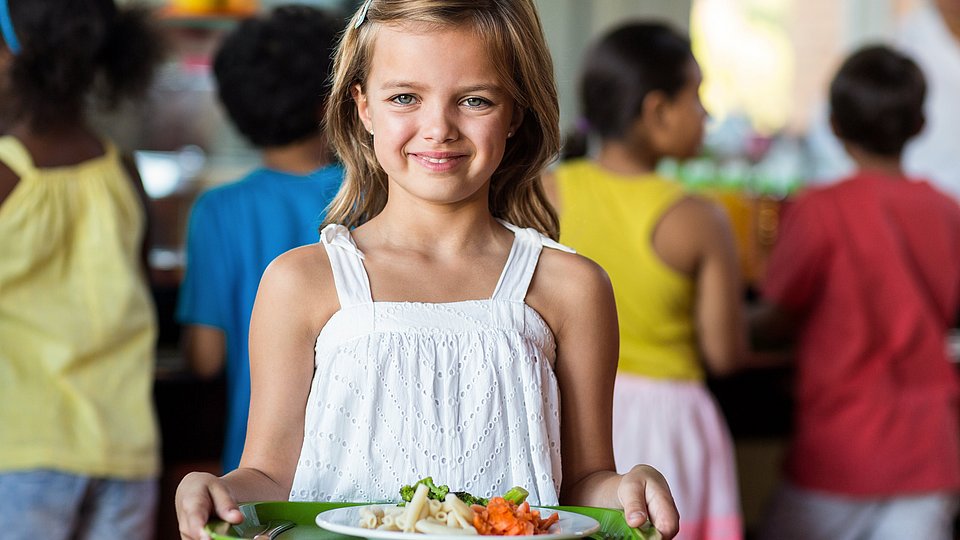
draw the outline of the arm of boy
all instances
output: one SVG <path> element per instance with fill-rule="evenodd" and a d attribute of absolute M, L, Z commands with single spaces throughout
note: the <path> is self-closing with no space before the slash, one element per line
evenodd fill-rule
<path fill-rule="evenodd" d="M 526 301 L 543 315 L 557 340 L 556 372 L 561 394 L 561 438 L 563 462 L 563 478 L 560 497 L 563 504 L 623 508 L 630 526 L 639 527 L 648 517 L 666 539 L 672 538 L 679 530 L 679 516 L 665 479 L 653 468 L 640 464 L 624 475 L 617 475 L 612 448 L 612 395 L 619 351 L 618 323 L 612 287 L 604 271 L 597 265 L 584 257 L 552 250 L 544 250 Z"/>
<path fill-rule="evenodd" d="M 302 443 L 306 403 L 313 374 L 315 339 L 325 322 L 339 307 L 329 263 L 323 246 L 315 244 L 292 250 L 278 257 L 266 270 L 260 284 L 252 315 L 250 331 L 251 401 L 246 442 L 239 469 L 219 478 L 205 473 L 192 473 L 184 478 L 177 491 L 176 508 L 182 537 L 188 539 L 204 538 L 202 527 L 213 516 L 235 524 L 243 520 L 237 503 L 256 500 L 288 500 Z"/>

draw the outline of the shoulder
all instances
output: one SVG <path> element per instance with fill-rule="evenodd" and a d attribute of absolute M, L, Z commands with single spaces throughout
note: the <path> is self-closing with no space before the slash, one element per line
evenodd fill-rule
<path fill-rule="evenodd" d="M 575 318 L 581 314 L 591 312 L 590 306 L 601 305 L 613 301 L 612 285 L 607 274 L 601 266 L 590 259 L 581 255 L 556 249 L 544 248 L 541 254 L 526 299 L 527 303 L 542 315 L 555 334 L 559 334 L 566 322 Z"/>
<path fill-rule="evenodd" d="M 718 203 L 701 195 L 687 193 L 676 200 L 664 213 L 660 221 L 658 233 L 669 237 L 688 238 L 700 238 L 712 241 L 720 236 L 727 235 L 731 230 L 730 220 L 726 210 Z"/>
<path fill-rule="evenodd" d="M 324 246 L 318 243 L 291 249 L 276 257 L 266 268 L 261 279 L 258 297 L 268 297 L 284 305 L 292 311 L 304 311 L 321 326 L 339 307 L 332 269 Z"/>

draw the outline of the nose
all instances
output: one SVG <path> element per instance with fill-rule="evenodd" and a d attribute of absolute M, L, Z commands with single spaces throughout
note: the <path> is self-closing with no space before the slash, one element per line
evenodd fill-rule
<path fill-rule="evenodd" d="M 444 105 L 439 103 L 429 107 L 425 107 L 422 128 L 422 132 L 425 139 L 437 143 L 449 142 L 457 139 L 459 135 L 456 119 L 456 111 L 451 109 Z"/>

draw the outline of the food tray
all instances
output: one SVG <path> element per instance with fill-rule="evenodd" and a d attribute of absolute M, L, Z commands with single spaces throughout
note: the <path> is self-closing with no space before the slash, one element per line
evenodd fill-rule
<path fill-rule="evenodd" d="M 244 531 L 256 530 L 258 524 L 274 520 L 290 520 L 296 523 L 295 527 L 278 535 L 276 540 L 352 540 L 356 538 L 327 531 L 318 527 L 315 522 L 317 514 L 330 509 L 360 505 L 365 503 L 284 502 L 261 502 L 240 505 L 240 509 L 245 517 L 244 525 L 232 526 L 222 522 L 213 521 L 207 525 L 207 530 L 214 540 L 235 540 L 254 536 Z M 579 513 L 596 519 L 600 524 L 600 531 L 589 537 L 598 540 L 644 540 L 648 538 L 639 530 L 628 526 L 621 510 L 575 506 L 552 506 L 544 508 L 549 508 Z M 424 535 L 424 540 L 429 540 L 429 535 Z"/>

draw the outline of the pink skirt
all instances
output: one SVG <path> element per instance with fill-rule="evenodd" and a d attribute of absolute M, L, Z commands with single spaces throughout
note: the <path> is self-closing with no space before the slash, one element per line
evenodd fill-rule
<path fill-rule="evenodd" d="M 613 422 L 613 441 L 617 472 L 624 473 L 637 464 L 648 464 L 660 471 L 667 480 L 680 513 L 680 531 L 676 540 L 742 540 L 744 533 L 732 439 L 724 419 L 713 397 L 702 382 L 663 380 L 618 373 L 614 393 Z"/>

